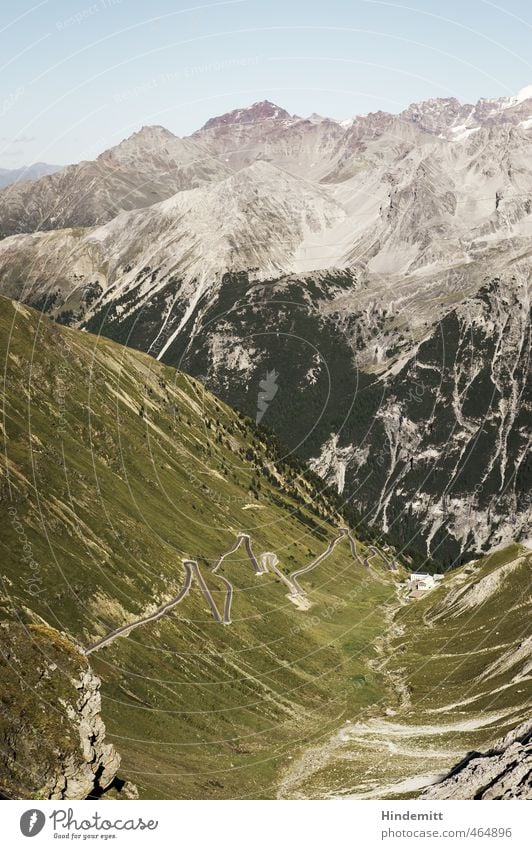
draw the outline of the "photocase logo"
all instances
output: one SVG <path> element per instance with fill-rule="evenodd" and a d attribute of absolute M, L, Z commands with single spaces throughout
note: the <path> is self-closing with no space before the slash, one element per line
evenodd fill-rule
<path fill-rule="evenodd" d="M 46 821 L 46 818 L 43 812 L 37 809 L 31 809 L 22 814 L 20 821 L 20 829 L 23 835 L 27 837 L 33 837 L 40 833 L 44 826 Z"/>
<path fill-rule="evenodd" d="M 277 384 L 278 372 L 274 371 L 267 371 L 266 378 L 260 381 L 259 384 L 260 390 L 258 394 L 256 424 L 259 424 L 267 410 L 271 401 L 273 400 L 279 388 Z"/>

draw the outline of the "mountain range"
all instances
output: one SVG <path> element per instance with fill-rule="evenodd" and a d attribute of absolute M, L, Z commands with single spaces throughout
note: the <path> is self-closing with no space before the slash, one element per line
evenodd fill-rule
<path fill-rule="evenodd" d="M 36 180 L 43 176 L 49 175 L 61 170 L 62 166 L 40 162 L 25 166 L 15 169 L 8 169 L 0 168 L 0 189 L 12 184 L 24 181 L 29 181 Z"/>
<path fill-rule="evenodd" d="M 262 380 L 275 372 L 277 389 L 260 423 L 274 430 L 289 450 L 311 465 L 365 520 L 376 524 L 410 554 L 452 565 L 530 534 L 529 381 L 529 274 L 532 245 L 532 86 L 513 97 L 480 100 L 474 105 L 447 98 L 415 103 L 398 115 L 377 112 L 341 122 L 318 116 L 300 118 L 266 100 L 212 119 L 183 140 L 161 127 L 146 127 L 91 162 L 83 162 L 36 181 L 7 187 L 0 195 L 0 291 L 74 327 L 102 333 L 193 374 L 225 400 L 254 417 Z"/>

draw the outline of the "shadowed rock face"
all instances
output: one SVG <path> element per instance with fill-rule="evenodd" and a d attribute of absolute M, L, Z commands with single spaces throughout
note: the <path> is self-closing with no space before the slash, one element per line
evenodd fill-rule
<path fill-rule="evenodd" d="M 465 759 L 441 782 L 425 791 L 420 798 L 431 799 L 489 799 L 493 800 L 532 799 L 532 720 L 517 727 L 485 754 L 472 753 Z"/>
<path fill-rule="evenodd" d="M 100 794 L 114 782 L 120 763 L 120 758 L 113 745 L 105 742 L 105 726 L 100 716 L 101 702 L 99 678 L 93 673 L 84 657 L 71 641 L 54 629 L 44 625 L 23 625 L 3 623 L 0 629 L 0 672 L 5 693 L 0 721 L 1 775 L 2 786 L 8 796 L 21 798 L 82 799 L 93 794 Z"/>

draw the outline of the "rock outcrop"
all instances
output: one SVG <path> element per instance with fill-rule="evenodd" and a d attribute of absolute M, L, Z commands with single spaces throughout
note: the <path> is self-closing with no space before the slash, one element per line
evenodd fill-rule
<path fill-rule="evenodd" d="M 120 763 L 120 758 L 113 745 L 105 742 L 105 726 L 100 715 L 101 705 L 100 680 L 90 669 L 81 673 L 80 679 L 71 681 L 79 694 L 74 708 L 71 704 L 66 705 L 67 715 L 74 725 L 78 725 L 80 741 L 81 760 L 77 751 L 68 755 L 59 772 L 51 776 L 45 787 L 45 795 L 52 799 L 76 799 L 85 798 L 93 793 L 104 790 L 110 786 L 116 777 Z"/>
<path fill-rule="evenodd" d="M 105 726 L 100 714 L 101 706 L 100 681 L 90 668 L 84 656 L 64 635 L 47 626 L 2 623 L 0 627 L 0 670 L 5 694 L 0 722 L 0 781 L 3 789 L 10 798 L 81 799 L 100 794 L 115 782 L 121 758 L 112 744 L 105 742 Z"/>
<path fill-rule="evenodd" d="M 473 752 L 452 770 L 450 774 L 440 782 L 424 792 L 421 797 L 425 799 L 495 800 L 532 799 L 532 720 L 522 724 L 496 743 L 492 749 L 484 754 Z"/>

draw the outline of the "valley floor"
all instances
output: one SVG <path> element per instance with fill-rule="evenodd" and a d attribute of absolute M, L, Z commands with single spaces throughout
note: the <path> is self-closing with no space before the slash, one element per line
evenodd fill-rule
<path fill-rule="evenodd" d="M 391 707 L 382 702 L 380 712 L 372 708 L 370 716 L 346 721 L 340 729 L 319 745 L 303 753 L 285 773 L 278 792 L 280 798 L 411 798 L 442 779 L 471 751 L 488 750 L 496 740 L 525 721 L 530 712 L 532 672 L 529 629 L 530 576 L 531 554 L 514 546 L 468 566 L 446 579 L 443 587 L 406 606 L 397 604 L 388 635 L 381 643 L 381 658 L 375 665 L 395 691 L 396 703 Z"/>

